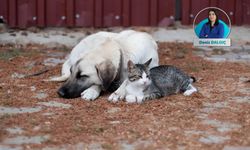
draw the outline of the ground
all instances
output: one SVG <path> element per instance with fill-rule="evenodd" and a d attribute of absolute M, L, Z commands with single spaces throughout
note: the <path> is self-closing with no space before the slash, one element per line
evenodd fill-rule
<path fill-rule="evenodd" d="M 86 101 L 80 98 L 72 99 L 64 99 L 57 96 L 56 92 L 62 83 L 48 82 L 42 80 L 60 74 L 61 64 L 69 50 L 65 49 L 49 49 L 44 46 L 34 45 L 28 45 L 25 47 L 9 44 L 1 45 L 0 50 L 0 144 L 0 149 L 42 149 L 46 150 L 69 149 L 124 149 L 128 150 L 139 149 L 216 149 L 233 150 L 241 148 L 250 150 L 250 70 L 249 63 L 244 62 L 213 62 L 197 55 L 198 54 L 205 53 L 207 57 L 221 55 L 225 53 L 223 50 L 215 49 L 213 51 L 205 52 L 193 47 L 191 43 L 166 42 L 162 42 L 157 44 L 159 45 L 160 64 L 168 64 L 177 66 L 189 74 L 196 77 L 197 81 L 194 85 L 198 88 L 199 92 L 189 96 L 185 96 L 181 94 L 174 95 L 138 104 L 126 104 L 125 102 L 111 103 L 106 100 L 111 93 L 103 93 L 101 97 L 94 101 Z"/>

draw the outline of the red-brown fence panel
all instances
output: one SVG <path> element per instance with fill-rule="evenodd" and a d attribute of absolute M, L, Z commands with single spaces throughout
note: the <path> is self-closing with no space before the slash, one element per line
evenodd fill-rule
<path fill-rule="evenodd" d="M 190 15 L 189 16 L 190 18 L 189 23 L 192 24 L 196 15 L 203 9 L 210 6 L 209 0 L 192 0 L 191 7 Z M 197 15 L 196 22 L 197 23 L 203 20 L 208 17 L 208 12 L 206 11 L 201 13 L 200 13 L 198 17 Z"/>
<path fill-rule="evenodd" d="M 181 20 L 183 24 L 192 24 L 194 18 L 199 10 L 202 10 L 203 8 L 210 7 L 216 7 L 220 8 L 226 12 L 230 19 L 232 24 L 240 25 L 243 24 L 250 24 L 250 1 L 248 0 L 182 0 L 182 18 Z M 226 15 L 220 12 L 219 11 L 219 16 L 221 20 L 222 20 L 228 24 L 228 19 Z M 202 13 L 197 19 L 197 22 L 201 20 L 201 18 L 205 18 L 206 13 Z"/>
<path fill-rule="evenodd" d="M 0 19 L 4 20 L 3 21 L 8 23 L 8 0 L 0 0 Z"/>
<path fill-rule="evenodd" d="M 131 15 L 131 25 L 134 26 L 149 26 L 150 24 L 150 12 L 149 8 L 150 2 L 149 0 L 131 0 L 130 3 L 131 3 L 130 5 L 131 9 L 130 7 L 131 13 L 130 11 Z"/>
<path fill-rule="evenodd" d="M 66 21 L 67 27 L 71 27 L 75 26 L 75 21 L 74 12 L 75 14 L 74 10 L 75 12 L 74 4 L 74 0 L 66 0 Z"/>
<path fill-rule="evenodd" d="M 243 14 L 242 12 L 243 16 L 243 24 L 250 24 L 250 1 L 248 0 L 243 0 L 242 6 L 243 4 L 242 8 L 243 6 Z"/>
<path fill-rule="evenodd" d="M 150 24 L 149 25 L 153 26 L 157 26 L 158 22 L 158 1 L 156 0 L 151 0 L 150 3 L 150 17 L 149 15 L 150 19 Z"/>
<path fill-rule="evenodd" d="M 100 27 L 123 26 L 167 26 L 173 22 L 176 16 L 179 19 L 181 11 L 181 18 L 182 24 L 192 24 L 195 17 L 200 10 L 210 6 L 218 7 L 224 10 L 230 17 L 232 24 L 242 25 L 243 24 L 250 24 L 250 0 L 182 0 L 180 4 L 178 0 L 0 0 L 0 18 L 4 20 L 10 27 L 15 27 L 24 28 L 32 26 L 46 27 L 48 26 L 59 27 Z M 208 17 L 207 11 L 200 14 L 196 19 L 196 23 Z M 219 18 L 228 24 L 228 20 L 225 14 L 219 13 Z"/>
<path fill-rule="evenodd" d="M 30 26 L 36 26 L 37 22 L 37 4 L 36 0 L 18 0 L 17 3 L 17 26 L 20 28 L 24 28 Z"/>
<path fill-rule="evenodd" d="M 122 25 L 125 26 L 129 26 L 130 24 L 130 0 L 123 0 L 122 3 Z"/>
<path fill-rule="evenodd" d="M 182 24 L 186 25 L 189 24 L 190 24 L 190 16 L 191 4 L 191 0 L 182 0 L 181 5 L 182 10 L 181 8 L 182 12 L 181 17 Z"/>
<path fill-rule="evenodd" d="M 89 27 L 94 26 L 94 0 L 75 0 L 75 16 L 74 14 L 75 20 L 75 25 L 79 27 Z"/>
<path fill-rule="evenodd" d="M 40 27 L 45 27 L 45 0 L 37 0 L 37 26 Z"/>
<path fill-rule="evenodd" d="M 157 25 L 160 26 L 168 26 L 175 18 L 175 7 L 176 9 L 175 4 L 176 6 L 175 1 L 176 0 L 158 0 L 158 6 L 157 11 L 158 9 L 158 14 Z M 154 1 L 156 0 L 152 0 L 150 1 Z"/>
<path fill-rule="evenodd" d="M 237 0 L 218 0 L 218 2 L 217 7 L 218 7 L 225 11 L 229 17 L 231 21 L 232 24 L 235 24 L 235 3 L 236 5 L 235 1 Z M 225 22 L 227 22 L 228 19 L 227 18 L 225 15 L 222 15 L 220 19 L 224 21 Z"/>
<path fill-rule="evenodd" d="M 9 6 L 8 10 L 10 11 L 8 13 L 9 17 L 8 15 L 9 20 L 8 18 L 9 22 L 8 20 L 9 24 L 8 22 L 9 27 L 16 27 L 17 25 L 17 14 L 16 10 L 17 12 L 16 7 L 17 9 L 16 4 L 17 6 L 16 0 L 9 0 L 8 3 L 9 1 Z"/>
<path fill-rule="evenodd" d="M 103 26 L 106 27 L 117 26 L 121 26 L 121 22 L 122 16 L 121 18 L 122 10 L 122 1 L 120 0 L 105 0 L 105 2 L 103 6 Z"/>
<path fill-rule="evenodd" d="M 49 26 L 66 26 L 66 0 L 46 0 L 46 25 Z"/>
<path fill-rule="evenodd" d="M 103 0 L 95 0 L 95 10 L 94 14 L 95 12 L 94 20 L 95 18 L 94 26 L 97 27 L 102 27 L 103 25 L 103 18 L 102 20 L 103 14 Z"/>

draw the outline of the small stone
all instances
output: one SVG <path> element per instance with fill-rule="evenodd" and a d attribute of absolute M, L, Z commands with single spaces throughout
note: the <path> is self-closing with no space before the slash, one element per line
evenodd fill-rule
<path fill-rule="evenodd" d="M 34 61 L 29 61 L 25 63 L 25 67 L 30 70 L 31 69 L 35 66 L 36 62 Z"/>
<path fill-rule="evenodd" d="M 0 150 L 23 150 L 23 148 L 21 147 L 14 146 L 16 147 L 14 147 L 12 146 L 0 145 Z"/>
<path fill-rule="evenodd" d="M 43 36 L 45 38 L 49 38 L 50 37 L 48 33 L 44 33 Z"/>
<path fill-rule="evenodd" d="M 31 86 L 30 89 L 32 92 L 36 91 L 36 87 L 35 86 Z"/>
<path fill-rule="evenodd" d="M 17 72 L 14 73 L 10 76 L 14 79 L 17 79 L 15 78 L 20 79 L 25 77 L 25 75 L 24 74 L 16 73 Z"/>
<path fill-rule="evenodd" d="M 110 121 L 110 124 L 120 124 L 122 122 L 118 121 Z"/>
<path fill-rule="evenodd" d="M 250 150 L 250 147 L 248 146 L 249 147 L 245 146 L 226 146 L 222 149 L 225 150 Z"/>
<path fill-rule="evenodd" d="M 41 127 L 39 126 L 35 126 L 33 129 L 33 131 L 37 131 L 41 129 Z"/>
<path fill-rule="evenodd" d="M 41 144 L 41 143 L 46 141 L 48 140 L 50 136 L 48 135 L 44 135 L 46 136 L 35 136 L 31 137 L 25 136 L 19 136 L 12 138 L 8 138 L 3 141 L 4 144 L 13 144 L 17 145 L 28 144 Z"/>
<path fill-rule="evenodd" d="M 36 27 L 30 27 L 26 30 L 34 33 L 36 33 L 40 32 L 40 29 Z"/>
<path fill-rule="evenodd" d="M 107 110 L 107 113 L 113 114 L 114 113 L 122 111 L 121 110 L 121 108 L 117 107 L 112 107 L 114 108 L 109 108 L 111 109 Z"/>
<path fill-rule="evenodd" d="M 55 107 L 68 109 L 69 108 L 73 106 L 69 104 L 60 103 L 55 101 L 50 101 L 48 102 L 39 102 L 38 104 L 50 107 Z"/>
<path fill-rule="evenodd" d="M 55 114 L 53 113 L 48 113 L 50 112 L 46 113 L 43 113 L 44 116 L 51 116 Z"/>
<path fill-rule="evenodd" d="M 18 127 L 13 127 L 15 128 L 7 128 L 6 130 L 11 134 L 22 134 L 24 132 L 22 128 Z"/>
<path fill-rule="evenodd" d="M 10 36 L 16 36 L 16 34 L 15 33 L 11 33 Z"/>
<path fill-rule="evenodd" d="M 44 93 L 45 92 L 42 92 L 38 93 L 34 96 L 32 97 L 40 99 L 44 99 L 48 97 L 48 94 Z"/>
<path fill-rule="evenodd" d="M 14 107 L 4 107 L 0 106 L 0 115 L 5 114 L 16 114 L 27 113 L 31 113 L 38 112 L 42 110 L 41 107 L 32 107 L 34 108 L 30 107 L 22 107 L 18 108 Z"/>
<path fill-rule="evenodd" d="M 50 125 L 52 123 L 48 121 L 45 122 L 46 125 Z"/>
<path fill-rule="evenodd" d="M 225 141 L 230 139 L 230 137 L 226 136 L 221 136 L 209 135 L 205 137 L 202 137 L 198 140 L 201 142 L 207 144 L 215 144 L 224 143 Z"/>
<path fill-rule="evenodd" d="M 45 60 L 44 60 L 43 64 L 46 66 L 53 66 L 53 67 L 59 64 L 65 63 L 63 62 L 66 60 L 62 59 L 53 58 L 49 58 Z"/>
<path fill-rule="evenodd" d="M 20 35 L 24 36 L 28 36 L 28 33 L 24 31 L 20 33 L 22 34 Z"/>

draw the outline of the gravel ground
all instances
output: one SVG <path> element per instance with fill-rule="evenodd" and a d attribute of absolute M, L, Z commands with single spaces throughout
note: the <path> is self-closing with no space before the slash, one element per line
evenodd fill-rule
<path fill-rule="evenodd" d="M 63 149 L 122 149 L 126 150 L 143 149 L 177 149 L 181 150 L 188 149 L 217 149 L 232 150 L 241 149 L 245 150 L 250 149 L 250 69 L 248 61 L 219 61 L 213 62 L 202 57 L 211 57 L 215 55 L 224 55 L 226 52 L 216 49 L 209 52 L 209 55 L 200 55 L 208 52 L 193 47 L 191 43 L 167 42 L 160 42 L 159 49 L 160 63 L 174 65 L 182 69 L 191 75 L 196 77 L 197 81 L 194 85 L 198 88 L 199 92 L 189 97 L 178 94 L 156 100 L 149 101 L 141 104 L 128 104 L 121 102 L 115 104 L 107 102 L 107 98 L 110 93 L 103 93 L 101 97 L 92 102 L 85 101 L 79 98 L 73 99 L 65 99 L 59 98 L 56 92 L 59 87 L 62 83 L 46 82 L 42 80 L 60 74 L 61 64 L 65 57 L 70 51 L 66 48 L 59 48 L 51 49 L 44 46 L 28 44 L 24 47 L 10 44 L 3 44 L 0 48 L 0 149 L 8 150 L 31 149 L 56 150 Z"/>

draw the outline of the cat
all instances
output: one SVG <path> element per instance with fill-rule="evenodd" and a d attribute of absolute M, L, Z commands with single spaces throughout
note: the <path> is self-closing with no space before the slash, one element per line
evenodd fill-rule
<path fill-rule="evenodd" d="M 149 69 L 149 65 L 152 59 L 149 60 L 143 64 L 135 64 L 131 61 L 129 60 L 127 66 L 128 64 L 128 73 L 127 84 L 125 88 L 126 93 L 125 98 L 126 102 L 130 103 L 134 103 L 135 102 L 140 103 L 146 100 L 157 99 L 166 96 L 182 92 L 186 96 L 188 96 L 195 92 L 197 92 L 197 89 L 191 83 L 195 82 L 195 78 L 189 76 L 185 73 L 179 69 L 174 66 L 168 65 L 162 65 Z"/>

